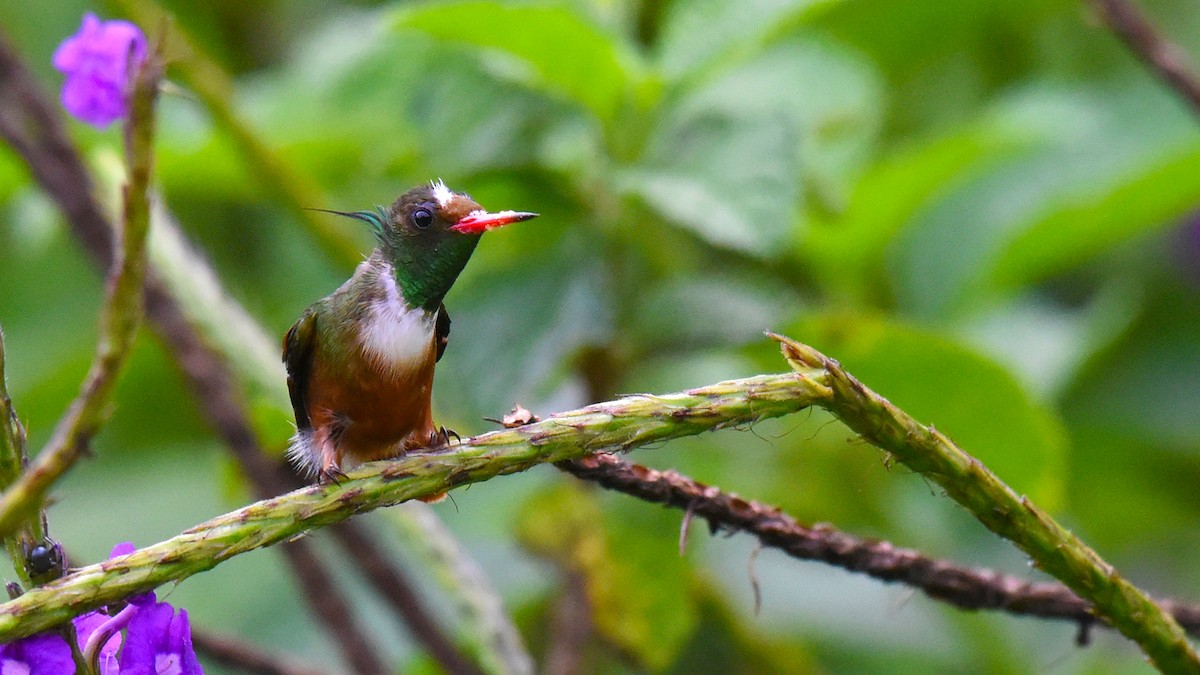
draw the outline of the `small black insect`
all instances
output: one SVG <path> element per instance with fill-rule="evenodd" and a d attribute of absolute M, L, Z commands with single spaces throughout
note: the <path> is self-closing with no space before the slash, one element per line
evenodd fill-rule
<path fill-rule="evenodd" d="M 60 544 L 48 538 L 41 544 L 30 547 L 26 550 L 26 564 L 31 578 L 38 580 L 52 575 L 56 578 L 65 572 L 65 560 Z"/>

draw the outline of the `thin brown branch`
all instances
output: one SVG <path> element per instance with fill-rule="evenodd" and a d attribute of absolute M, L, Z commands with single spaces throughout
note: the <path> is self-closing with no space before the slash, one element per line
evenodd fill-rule
<path fill-rule="evenodd" d="M 192 636 L 194 648 L 206 657 L 206 662 L 215 663 L 237 671 L 257 675 L 323 675 L 324 671 L 310 668 L 293 662 L 279 655 L 268 653 L 255 646 L 225 635 L 219 635 L 192 625 Z"/>
<path fill-rule="evenodd" d="M 1126 45 L 1133 54 L 1189 104 L 1195 114 L 1200 115 L 1200 81 L 1188 65 L 1185 53 L 1179 46 L 1166 39 L 1135 5 L 1127 0 L 1090 0 L 1102 20 Z"/>
<path fill-rule="evenodd" d="M 332 528 L 333 534 L 356 561 L 356 568 L 372 585 L 395 614 L 403 620 L 412 634 L 421 644 L 429 655 L 449 673 L 476 674 L 482 675 L 483 671 L 473 662 L 466 658 L 446 636 L 408 578 L 384 555 L 382 547 L 375 541 L 366 528 L 352 521 L 345 521 Z"/>
<path fill-rule="evenodd" d="M 566 570 L 562 592 L 553 607 L 543 675 L 570 675 L 580 672 L 585 660 L 585 651 L 594 632 L 591 603 L 587 594 L 585 578 L 581 572 L 574 570 Z"/>
<path fill-rule="evenodd" d="M 925 556 L 918 551 L 897 547 L 888 542 L 857 537 L 825 525 L 805 527 L 778 509 L 742 498 L 696 481 L 672 470 L 660 471 L 624 461 L 614 455 L 604 454 L 558 464 L 559 468 L 580 478 L 646 501 L 689 511 L 709 522 L 711 530 L 744 531 L 757 537 L 763 546 L 778 549 L 797 559 L 819 561 L 886 582 L 899 582 L 920 590 L 931 598 L 967 610 L 994 609 L 1016 615 L 1090 623 L 1097 621 L 1089 604 L 1063 585 L 1055 582 L 1032 582 L 991 570 L 962 566 Z M 1159 602 L 1190 634 L 1200 637 L 1200 606 L 1170 601 Z"/>

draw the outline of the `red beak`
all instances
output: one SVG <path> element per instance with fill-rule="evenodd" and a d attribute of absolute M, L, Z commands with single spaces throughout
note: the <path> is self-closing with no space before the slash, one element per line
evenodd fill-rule
<path fill-rule="evenodd" d="M 461 219 L 449 229 L 462 234 L 481 234 L 487 231 L 501 227 L 508 224 L 532 219 L 539 214 L 534 213 L 510 211 L 503 211 L 495 213 L 491 213 L 480 210 L 471 213 Z"/>

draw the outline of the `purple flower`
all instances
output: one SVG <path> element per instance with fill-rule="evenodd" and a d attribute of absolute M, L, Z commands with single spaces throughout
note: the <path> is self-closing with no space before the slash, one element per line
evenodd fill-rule
<path fill-rule="evenodd" d="M 74 623 L 79 644 L 86 657 L 96 659 L 99 675 L 203 675 L 203 670 L 195 654 L 187 612 L 181 609 L 177 615 L 171 604 L 157 601 L 154 591 L 128 598 L 128 604 L 113 617 L 96 611 L 75 618 Z M 0 675 L 46 675 L 75 672 L 75 668 L 70 648 L 58 633 L 43 633 L 0 646 Z M 136 549 L 132 543 L 124 542 L 113 548 L 110 559 L 130 554 Z"/>
<path fill-rule="evenodd" d="M 59 634 L 47 633 L 24 638 L 11 643 L 0 645 L 0 673 L 18 675 L 37 675 L 55 673 L 72 673 L 75 669 L 70 648 Z"/>
<path fill-rule="evenodd" d="M 121 542 L 113 547 L 110 552 L 109 560 L 119 557 L 131 554 L 137 550 L 136 545 L 131 542 Z"/>
<path fill-rule="evenodd" d="M 98 651 L 97 663 L 99 675 L 118 675 L 117 653 L 121 646 L 122 640 L 120 632 L 115 632 Z M 74 622 L 78 642 L 82 647 L 86 645 L 90 637 L 102 626 L 113 619 L 108 616 L 95 611 L 75 618 Z M 5 675 L 1 669 L 0 675 Z"/>
<path fill-rule="evenodd" d="M 203 670 L 195 654 L 192 643 L 190 627 L 186 610 L 181 609 L 177 616 L 173 607 L 165 602 L 140 607 L 129 624 L 124 647 L 119 657 L 120 675 L 203 675 Z"/>
<path fill-rule="evenodd" d="M 55 67 L 66 75 L 61 96 L 62 102 L 67 111 L 79 119 L 98 128 L 104 128 L 127 113 L 125 90 L 130 66 L 137 67 L 145 57 L 147 49 L 145 37 L 137 26 L 127 21 L 117 20 L 101 22 L 92 12 L 84 16 L 80 31 L 62 42 L 54 53 L 53 62 Z"/>

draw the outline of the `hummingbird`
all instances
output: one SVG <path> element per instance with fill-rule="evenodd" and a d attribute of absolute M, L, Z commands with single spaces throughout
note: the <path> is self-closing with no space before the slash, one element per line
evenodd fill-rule
<path fill-rule="evenodd" d="M 434 371 L 447 346 L 451 320 L 442 301 L 471 256 L 485 231 L 536 217 L 534 213 L 511 211 L 488 212 L 466 194 L 453 192 L 440 180 L 405 191 L 391 206 L 359 211 L 335 213 L 368 223 L 378 245 L 356 269 L 352 277 L 331 294 L 311 305 L 288 331 L 283 342 L 283 357 L 297 431 L 290 443 L 288 457 L 299 470 L 323 483 L 334 481 L 362 462 L 398 457 L 414 449 L 446 444 L 453 433 L 433 425 L 431 399 Z"/>

